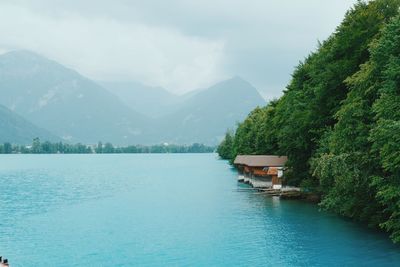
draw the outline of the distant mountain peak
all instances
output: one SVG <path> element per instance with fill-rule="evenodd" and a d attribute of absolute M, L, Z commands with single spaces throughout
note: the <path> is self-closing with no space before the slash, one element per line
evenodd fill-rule
<path fill-rule="evenodd" d="M 238 75 L 235 75 L 230 79 L 229 80 L 241 81 L 248 82 L 242 78 L 242 77 Z"/>
<path fill-rule="evenodd" d="M 20 75 L 35 75 L 38 73 L 43 73 L 43 71 L 47 74 L 57 74 L 80 75 L 78 72 L 59 63 L 54 60 L 50 59 L 45 56 L 35 52 L 28 50 L 13 50 L 0 55 L 0 68 L 2 72 L 17 73 Z"/>
<path fill-rule="evenodd" d="M 43 60 L 47 61 L 51 61 L 44 56 L 30 50 L 14 50 L 10 51 L 0 55 L 0 57 L 4 58 L 8 58 L 18 60 L 32 60 L 36 61 L 38 60 L 43 61 Z"/>
<path fill-rule="evenodd" d="M 229 83 L 230 84 L 235 84 L 239 86 L 246 87 L 251 87 L 255 89 L 256 89 L 251 83 L 241 77 L 237 75 L 234 76 L 228 79 L 220 81 L 221 82 L 216 83 L 213 87 L 217 85 Z"/>
<path fill-rule="evenodd" d="M 40 56 L 39 53 L 35 52 L 31 50 L 25 49 L 14 49 L 16 50 L 11 50 L 3 54 L 6 55 L 6 54 L 13 55 L 25 55 L 36 56 Z"/>
<path fill-rule="evenodd" d="M 260 99 L 264 99 L 263 98 L 259 92 L 251 83 L 236 75 L 231 78 L 220 82 L 203 91 L 211 91 L 209 90 L 218 91 L 222 91 L 226 93 L 248 94 L 257 95 Z"/>

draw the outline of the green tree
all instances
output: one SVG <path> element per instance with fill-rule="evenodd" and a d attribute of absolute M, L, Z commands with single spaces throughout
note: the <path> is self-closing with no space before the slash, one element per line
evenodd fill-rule
<path fill-rule="evenodd" d="M 6 154 L 11 154 L 12 152 L 12 147 L 11 143 L 7 142 L 6 141 L 3 145 L 3 152 Z"/>
<path fill-rule="evenodd" d="M 396 242 L 400 242 L 400 90 L 400 16 L 397 16 L 387 27 L 383 32 L 383 36 L 374 49 L 372 59 L 373 64 L 377 66 L 378 75 L 383 81 L 379 83 L 379 97 L 372 108 L 375 114 L 376 123 L 371 131 L 370 140 L 373 144 L 371 153 L 375 153 L 379 161 L 382 171 L 377 173 L 374 179 L 374 185 L 378 187 L 376 196 L 379 202 L 384 205 L 387 216 L 386 220 L 380 224 L 385 229 L 391 233 L 392 239 Z"/>
<path fill-rule="evenodd" d="M 232 160 L 233 140 L 232 133 L 229 131 L 227 131 L 224 139 L 220 144 L 217 149 L 217 152 L 222 159 Z"/>
<path fill-rule="evenodd" d="M 104 145 L 104 148 L 102 149 L 102 153 L 114 153 L 114 148 L 112 144 L 108 142 Z"/>
<path fill-rule="evenodd" d="M 32 148 L 32 153 L 40 153 L 42 152 L 41 143 L 39 138 L 35 138 L 33 139 Z"/>
<path fill-rule="evenodd" d="M 95 150 L 96 153 L 103 153 L 103 146 L 102 142 L 98 142 L 98 144 Z"/>

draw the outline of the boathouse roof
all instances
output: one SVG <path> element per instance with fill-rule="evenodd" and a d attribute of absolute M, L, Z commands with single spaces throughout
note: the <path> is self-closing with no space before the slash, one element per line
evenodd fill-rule
<path fill-rule="evenodd" d="M 245 165 L 251 167 L 280 167 L 284 166 L 287 160 L 286 156 L 264 155 L 239 155 L 234 159 L 234 164 L 241 165 Z"/>

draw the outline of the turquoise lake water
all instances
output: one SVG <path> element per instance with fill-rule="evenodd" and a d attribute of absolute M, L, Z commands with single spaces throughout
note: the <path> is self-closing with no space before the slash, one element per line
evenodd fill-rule
<path fill-rule="evenodd" d="M 385 234 L 373 231 L 357 224 L 328 213 L 318 211 L 318 207 L 311 204 L 268 197 L 248 191 L 242 192 L 236 189 L 246 186 L 236 183 L 236 172 L 224 161 L 218 160 L 216 154 L 125 154 L 121 155 L 0 155 L 0 254 L 8 258 L 12 266 L 279 266 L 400 266 L 400 246 L 393 245 Z"/>

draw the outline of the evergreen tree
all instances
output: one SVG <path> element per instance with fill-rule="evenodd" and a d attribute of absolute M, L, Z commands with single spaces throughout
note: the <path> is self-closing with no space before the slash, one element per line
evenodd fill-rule
<path fill-rule="evenodd" d="M 95 150 L 96 154 L 97 152 L 98 154 L 103 153 L 103 146 L 102 142 L 98 142 L 98 144 Z"/>
<path fill-rule="evenodd" d="M 105 144 L 103 150 L 102 148 L 102 153 L 114 153 L 114 148 L 112 144 L 108 142 L 108 143 Z"/>
<path fill-rule="evenodd" d="M 11 154 L 12 152 L 12 147 L 11 143 L 7 142 L 6 141 L 3 145 L 3 153 L 7 154 Z"/>
<path fill-rule="evenodd" d="M 220 144 L 217 149 L 217 152 L 222 159 L 232 160 L 233 140 L 232 133 L 229 131 L 227 131 L 224 139 Z"/>
<path fill-rule="evenodd" d="M 32 153 L 41 153 L 42 151 L 40 140 L 39 138 L 35 138 L 33 139 L 32 148 Z"/>

